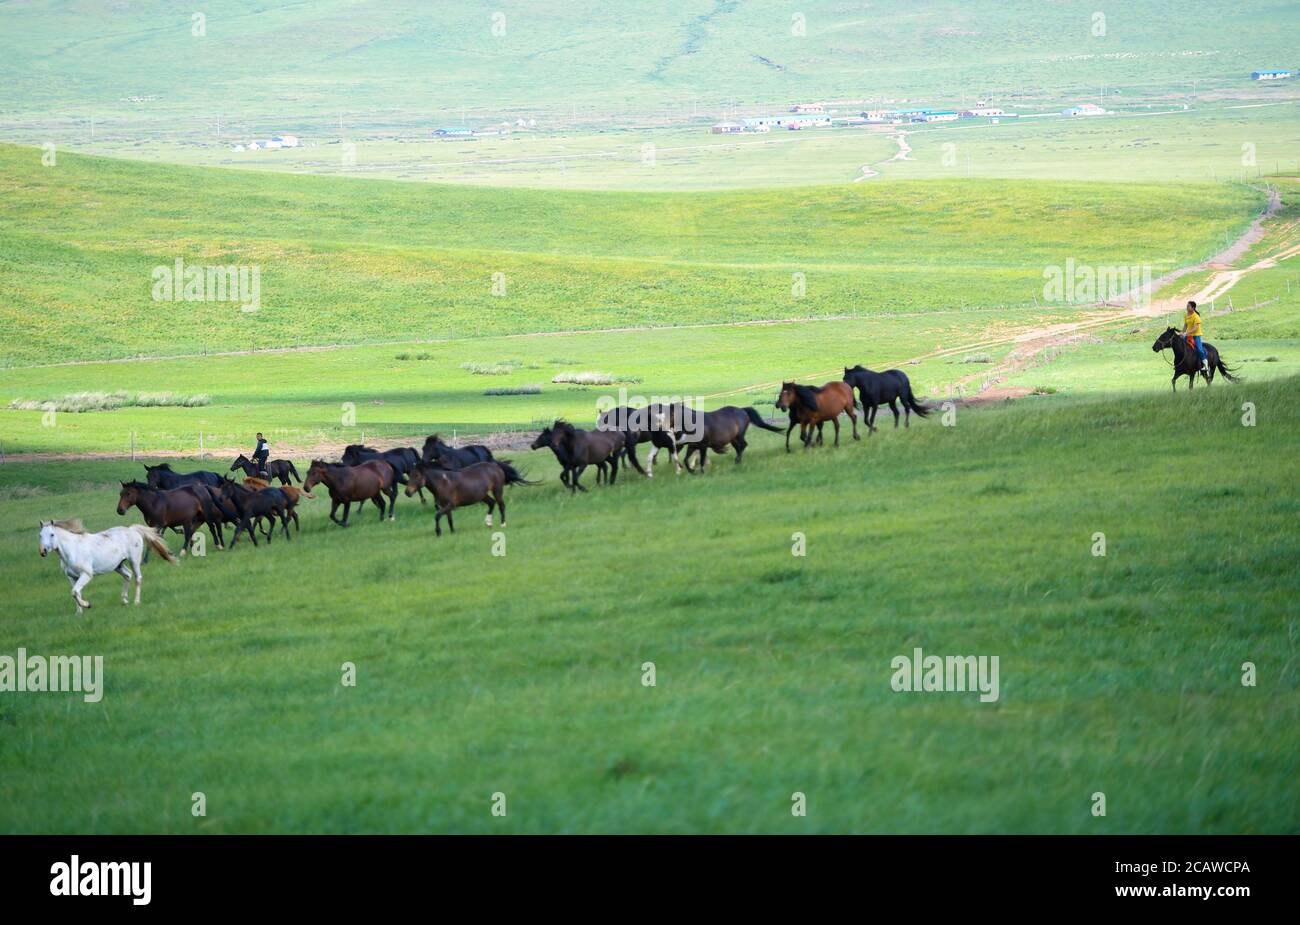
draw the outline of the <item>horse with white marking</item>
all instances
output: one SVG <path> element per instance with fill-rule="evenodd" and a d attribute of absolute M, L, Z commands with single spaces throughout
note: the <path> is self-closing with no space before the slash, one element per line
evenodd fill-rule
<path fill-rule="evenodd" d="M 122 603 L 127 604 L 130 585 L 133 577 L 135 584 L 135 605 L 141 601 L 142 566 L 151 548 L 173 564 L 180 562 L 170 551 L 156 529 L 138 524 L 122 527 L 113 527 L 99 533 L 89 534 L 78 520 L 40 522 L 39 552 L 43 558 L 52 550 L 59 553 L 63 568 L 72 585 L 71 592 L 79 614 L 92 606 L 80 593 L 95 575 L 116 572 L 123 576 Z"/>

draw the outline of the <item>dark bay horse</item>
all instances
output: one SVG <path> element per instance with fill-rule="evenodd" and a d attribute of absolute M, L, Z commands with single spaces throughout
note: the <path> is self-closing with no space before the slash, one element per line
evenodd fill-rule
<path fill-rule="evenodd" d="M 360 444 L 347 446 L 340 460 L 346 465 L 354 466 L 364 462 L 375 460 L 385 462 L 393 468 L 396 478 L 396 484 L 406 485 L 408 475 L 420 461 L 419 455 L 413 447 L 403 447 L 382 451 Z M 427 503 L 422 492 L 420 494 L 421 503 Z"/>
<path fill-rule="evenodd" d="M 580 476 L 588 465 L 595 465 L 599 467 L 609 465 L 608 485 L 616 483 L 619 459 L 625 449 L 625 437 L 621 431 L 587 431 L 576 427 L 562 419 L 557 419 L 551 426 L 552 440 L 569 460 L 569 487 L 571 491 L 586 490 L 580 483 Z"/>
<path fill-rule="evenodd" d="M 874 423 L 880 405 L 887 404 L 893 414 L 897 429 L 900 415 L 896 402 L 902 405 L 904 416 L 904 427 L 910 427 L 910 414 L 914 412 L 923 418 L 928 416 L 931 409 L 916 401 L 908 378 L 904 372 L 898 369 L 891 369 L 881 373 L 867 369 L 860 365 L 844 369 L 843 381 L 857 389 L 864 414 L 864 421 L 868 427 L 869 435 L 876 430 Z"/>
<path fill-rule="evenodd" d="M 351 503 L 371 501 L 379 508 L 381 521 L 385 518 L 385 505 L 382 495 L 387 494 L 389 498 L 388 510 L 389 520 L 393 520 L 397 489 L 396 474 L 392 466 L 382 460 L 371 460 L 354 466 L 330 463 L 314 459 L 302 487 L 306 492 L 318 484 L 326 484 L 332 501 L 330 519 L 341 526 L 347 527 Z M 344 509 L 342 522 L 337 519 L 336 511 L 341 503 Z"/>
<path fill-rule="evenodd" d="M 1216 372 L 1221 373 L 1228 382 L 1240 381 L 1233 374 L 1236 370 L 1226 366 L 1216 348 L 1208 342 L 1201 341 L 1207 355 L 1208 372 L 1202 372 L 1200 359 L 1196 351 L 1176 329 L 1170 327 L 1157 338 L 1152 347 L 1153 352 L 1159 353 L 1166 349 L 1172 349 L 1174 358 L 1171 388 L 1176 392 L 1177 380 L 1182 376 L 1187 375 L 1189 380 L 1188 389 L 1192 390 L 1197 373 L 1202 375 L 1208 385 L 1212 383 Z"/>
<path fill-rule="evenodd" d="M 290 485 L 283 485 L 278 488 L 285 496 L 288 516 L 293 521 L 298 532 L 300 532 L 300 523 L 296 509 L 302 498 L 314 498 L 311 494 L 296 486 Z M 248 477 L 243 480 L 244 486 L 254 491 L 260 491 L 272 487 L 269 482 L 259 478 Z"/>
<path fill-rule="evenodd" d="M 707 451 L 724 452 L 729 444 L 736 452 L 736 464 L 740 463 L 747 444 L 745 435 L 750 425 L 777 433 L 781 432 L 779 427 L 766 423 L 753 407 L 726 406 L 711 412 L 701 412 L 682 405 L 673 407 L 673 429 L 679 436 L 678 445 L 687 447 L 683 461 L 688 471 L 701 472 L 707 464 Z M 697 453 L 701 464 L 697 470 L 691 466 L 691 452 Z"/>
<path fill-rule="evenodd" d="M 838 416 L 846 412 L 851 420 L 854 440 L 860 439 L 852 387 L 842 381 L 833 381 L 820 387 L 784 382 L 776 402 L 777 409 L 794 411 L 794 417 L 786 431 L 786 448 L 788 453 L 790 434 L 797 419 L 801 429 L 801 439 L 807 449 L 813 442 L 813 428 L 829 421 L 833 423 L 835 430 L 834 446 L 838 446 L 840 427 Z"/>
<path fill-rule="evenodd" d="M 241 532 L 247 532 L 254 545 L 258 545 L 254 526 L 265 520 L 268 525 L 263 527 L 268 544 L 272 541 L 276 517 L 280 519 L 286 540 L 291 539 L 288 526 L 288 501 L 282 489 L 269 487 L 258 492 L 226 478 L 218 489 L 224 499 L 233 505 L 238 514 L 238 525 L 230 545 L 232 549 L 236 545 Z"/>
<path fill-rule="evenodd" d="M 423 445 L 420 461 L 447 469 L 455 469 L 493 460 L 492 452 L 484 445 L 472 444 L 459 448 L 453 447 L 441 440 L 437 433 L 427 437 Z"/>
<path fill-rule="evenodd" d="M 272 479 L 278 479 L 282 485 L 291 485 L 295 479 L 301 481 L 300 477 L 291 461 L 285 459 L 269 460 L 266 466 L 267 475 Z M 241 453 L 234 461 L 228 471 L 242 470 L 247 477 L 260 478 L 260 471 L 257 463 Z"/>
<path fill-rule="evenodd" d="M 147 486 L 156 489 L 172 489 L 195 483 L 207 485 L 214 488 L 220 485 L 223 476 L 215 472 L 204 470 L 200 470 L 190 473 L 177 473 L 172 470 L 170 464 L 165 463 L 155 466 L 144 465 L 147 475 Z"/>
<path fill-rule="evenodd" d="M 678 474 L 683 470 L 678 455 L 677 437 L 671 427 L 672 413 L 670 406 L 660 403 L 653 403 L 640 408 L 621 406 L 601 414 L 596 430 L 623 433 L 627 458 L 636 470 L 647 477 L 653 477 L 653 466 L 659 450 L 667 449 Z M 646 441 L 652 445 L 647 468 L 642 468 L 635 451 L 637 445 Z"/>
<path fill-rule="evenodd" d="M 456 469 L 449 469 L 421 463 L 412 473 L 405 490 L 408 496 L 423 487 L 428 487 L 434 494 L 437 507 L 435 518 L 435 534 L 441 536 L 440 519 L 446 515 L 450 529 L 454 532 L 453 510 L 467 505 L 482 502 L 487 506 L 486 525 L 491 528 L 493 509 L 500 509 L 500 526 L 506 527 L 506 510 L 503 490 L 505 485 L 514 484 L 534 485 L 538 483 L 527 480 L 506 460 L 494 460 Z"/>
<path fill-rule="evenodd" d="M 184 539 L 180 555 L 185 555 L 190 546 L 194 533 L 204 524 L 211 526 L 212 515 L 204 498 L 196 490 L 186 487 L 171 489 L 155 489 L 139 481 L 121 482 L 117 514 L 124 515 L 133 505 L 139 509 L 147 525 L 161 532 L 169 527 L 181 529 Z"/>
<path fill-rule="evenodd" d="M 572 467 L 572 456 L 566 447 L 561 444 L 558 433 L 551 426 L 542 429 L 530 445 L 532 451 L 547 447 L 551 450 L 561 468 L 560 481 L 568 488 L 570 481 L 570 471 Z M 606 468 L 605 464 L 601 462 L 598 466 L 598 483 Z"/>

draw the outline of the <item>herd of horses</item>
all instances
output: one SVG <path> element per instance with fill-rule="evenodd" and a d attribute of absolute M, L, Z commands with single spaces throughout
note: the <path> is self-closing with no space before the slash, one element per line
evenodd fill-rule
<path fill-rule="evenodd" d="M 160 535 L 169 528 L 183 534 L 182 555 L 189 551 L 195 536 L 206 526 L 218 549 L 226 548 L 225 529 L 233 524 L 232 549 L 245 533 L 256 547 L 258 530 L 270 544 L 278 521 L 285 539 L 291 539 L 290 522 L 300 531 L 297 506 L 317 485 L 324 485 L 331 499 L 330 521 L 347 528 L 352 505 L 375 504 L 381 519 L 393 520 L 399 487 L 426 504 L 426 489 L 435 501 L 435 534 L 441 537 L 443 516 L 454 533 L 453 511 L 482 502 L 487 507 L 486 524 L 492 526 L 494 513 L 506 527 L 505 487 L 536 484 L 484 445 L 450 446 L 436 434 L 428 437 L 419 451 L 410 446 L 381 450 L 359 444 L 347 446 L 338 462 L 313 459 L 304 479 L 288 459 L 268 460 L 264 466 L 240 454 L 225 474 L 204 470 L 179 474 L 169 464 L 145 465 L 146 481 L 122 481 L 117 510 L 120 516 L 137 507 L 146 523 L 88 534 L 77 520 L 41 522 L 41 554 L 58 551 L 79 612 L 90 606 L 80 592 L 93 575 L 113 570 L 136 582 L 136 604 L 140 597 L 141 564 L 151 548 L 175 563 Z M 667 450 L 677 471 L 701 472 L 708 464 L 708 454 L 734 451 L 736 465 L 742 462 L 750 426 L 777 433 L 782 429 L 764 420 L 754 407 L 728 406 L 705 412 L 681 402 L 618 407 L 600 415 L 594 430 L 584 430 L 560 418 L 540 431 L 530 449 L 550 449 L 560 466 L 560 481 L 573 493 L 589 490 L 580 481 L 587 468 L 595 467 L 597 483 L 615 484 L 620 463 L 625 461 L 644 476 L 652 477 L 658 451 Z M 787 452 L 796 425 L 805 450 L 822 443 L 825 423 L 834 425 L 834 445 L 839 444 L 841 414 L 849 417 L 854 440 L 858 440 L 858 410 L 870 435 L 880 407 L 889 406 L 895 426 L 909 426 L 912 413 L 926 418 L 931 410 L 916 400 L 906 373 L 896 369 L 876 373 L 859 365 L 844 368 L 842 379 L 817 386 L 784 381 L 774 405 L 789 416 L 784 438 Z M 1236 382 L 1213 346 L 1206 344 L 1209 365 L 1203 371 L 1193 348 L 1171 327 L 1154 342 L 1153 351 L 1173 350 L 1174 386 L 1180 376 L 1202 376 L 1209 385 L 1217 373 Z M 647 467 L 643 467 L 635 452 L 642 443 L 651 446 Z M 229 477 L 237 469 L 245 474 L 241 482 Z"/>
<path fill-rule="evenodd" d="M 487 507 L 485 522 L 491 527 L 494 515 L 506 526 L 506 486 L 536 484 L 484 445 L 451 446 L 435 434 L 428 437 L 421 448 L 403 447 L 381 450 L 361 444 L 348 445 L 337 462 L 314 459 L 303 478 L 289 459 L 269 460 L 263 465 L 240 454 L 225 473 L 211 471 L 175 472 L 169 464 L 145 465 L 145 480 L 122 481 L 117 508 L 119 516 L 137 507 L 147 526 L 159 531 L 173 530 L 183 535 L 181 555 L 190 550 L 194 537 L 206 527 L 217 549 L 227 549 L 226 530 L 234 528 L 228 544 L 232 549 L 245 534 L 257 546 L 259 531 L 269 544 L 277 527 L 287 540 L 300 526 L 296 507 L 318 486 L 324 486 L 331 500 L 330 521 L 347 528 L 354 505 L 374 504 L 381 519 L 394 520 L 399 489 L 427 504 L 426 491 L 435 503 L 435 534 L 441 537 L 443 517 L 454 533 L 454 510 L 481 503 Z M 620 464 L 626 462 L 643 475 L 652 478 L 658 451 L 667 450 L 677 471 L 702 472 L 710 455 L 734 451 L 736 464 L 742 462 L 750 426 L 778 433 L 782 429 L 765 420 L 754 407 L 728 406 L 705 412 L 679 402 L 616 408 L 601 415 L 594 429 L 587 431 L 560 418 L 541 430 L 530 448 L 551 450 L 560 466 L 560 480 L 572 493 L 589 490 L 580 481 L 587 468 L 596 468 L 596 482 L 616 483 Z M 785 432 L 787 452 L 796 425 L 805 449 L 822 442 L 824 424 L 833 424 L 835 445 L 839 444 L 840 416 L 851 418 L 854 439 L 859 439 L 857 409 L 861 407 L 869 434 L 881 405 L 893 411 L 895 427 L 915 413 L 924 417 L 929 410 L 916 400 L 907 377 L 900 369 L 879 373 L 859 367 L 845 368 L 843 379 L 818 386 L 784 382 L 774 404 L 790 418 Z M 635 452 L 641 443 L 651 446 L 648 469 L 642 465 Z M 240 470 L 245 477 L 238 482 L 228 474 Z"/>

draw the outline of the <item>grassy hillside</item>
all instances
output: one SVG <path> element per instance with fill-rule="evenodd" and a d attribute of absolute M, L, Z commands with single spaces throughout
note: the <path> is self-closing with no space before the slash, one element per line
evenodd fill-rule
<path fill-rule="evenodd" d="M 494 557 L 478 512 L 462 513 L 457 534 L 434 541 L 428 510 L 404 500 L 393 525 L 364 518 L 347 532 L 324 523 L 324 502 L 310 503 L 301 538 L 148 569 L 141 608 L 120 608 L 115 576 L 89 586 L 95 610 L 76 620 L 58 564 L 36 558 L 34 524 L 39 517 L 81 515 L 95 529 L 119 522 L 107 483 L 129 472 L 124 462 L 6 467 L 32 490 L 0 503 L 0 581 L 10 592 L 0 651 L 103 654 L 108 684 L 98 705 L 64 694 L 7 695 L 0 724 L 0 831 L 919 832 L 1297 832 L 1300 712 L 1293 602 L 1300 590 L 1293 463 L 1300 444 L 1297 380 L 1208 392 L 960 412 L 953 428 L 933 420 L 865 443 L 786 457 L 773 435 L 759 435 L 741 470 L 722 457 L 705 477 L 636 479 L 574 499 L 563 495 L 539 453 L 520 458 L 546 485 L 512 491 L 506 558 Z M 928 654 L 999 655 L 1001 699 L 981 704 L 972 693 L 894 694 L 890 660 L 919 646 Z M 791 818 L 792 792 L 807 793 L 808 817 Z M 356 663 L 357 687 L 339 685 L 342 662 Z M 1258 426 L 1241 426 L 1244 399 L 1257 404 Z M 508 816 L 491 816 L 490 795 L 506 793 Z M 1094 792 L 1107 793 L 1107 817 L 1089 814 Z M 193 792 L 207 794 L 207 817 L 190 815 Z M 1257 665 L 1258 686 L 1241 686 L 1244 661 Z M 807 535 L 807 557 L 791 555 L 792 533 Z M 641 686 L 645 661 L 656 663 L 657 686 Z M 1107 556 L 1091 555 L 1095 532 L 1106 533 Z"/>
<path fill-rule="evenodd" d="M 0 146 L 0 280 L 6 365 L 295 345 L 736 320 L 1029 305 L 1042 293 L 1043 269 L 1073 259 L 1081 265 L 1150 265 L 1158 272 L 1212 254 L 1249 221 L 1263 194 L 1236 186 L 971 181 L 694 194 L 509 191 L 202 170 L 59 154 L 56 166 L 42 167 L 38 149 Z M 152 271 L 179 260 L 191 265 L 242 265 L 260 268 L 261 309 L 247 314 L 230 302 L 155 302 Z M 505 296 L 492 295 L 494 278 L 504 281 Z"/>
<path fill-rule="evenodd" d="M 66 127 L 97 113 L 102 122 L 128 119 L 164 136 L 213 130 L 217 115 L 252 132 L 337 125 L 341 111 L 352 128 L 457 117 L 466 109 L 479 121 L 535 112 L 551 122 L 577 116 L 614 121 L 669 108 L 688 112 L 694 103 L 835 98 L 983 95 L 989 92 L 1043 94 L 1190 90 L 1195 79 L 1205 88 L 1246 87 L 1251 69 L 1291 65 L 1297 9 L 1282 0 L 1250 0 L 1207 14 L 1204 4 L 1186 0 L 1136 0 L 1108 12 L 1103 34 L 1095 34 L 1095 4 L 949 0 L 919 6 L 909 0 L 880 0 L 869 5 L 813 0 L 792 6 L 774 1 L 666 0 L 618 12 L 593 0 L 497 0 L 438 5 L 412 0 L 325 0 L 311 4 L 231 0 L 208 6 L 202 35 L 196 36 L 191 10 L 158 1 L 118 4 L 98 0 L 74 5 L 52 2 L 7 4 L 0 16 L 0 102 L 24 132 Z"/>

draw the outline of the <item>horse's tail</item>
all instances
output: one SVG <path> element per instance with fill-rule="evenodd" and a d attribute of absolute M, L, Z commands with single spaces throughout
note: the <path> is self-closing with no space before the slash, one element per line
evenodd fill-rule
<path fill-rule="evenodd" d="M 285 460 L 285 464 L 291 477 L 291 481 L 295 480 L 301 482 L 302 480 L 291 460 Z"/>
<path fill-rule="evenodd" d="M 902 400 L 906 407 L 922 418 L 926 418 L 932 409 L 918 402 L 915 398 L 910 385 L 910 381 L 903 375 L 903 389 Z"/>
<path fill-rule="evenodd" d="M 1230 369 L 1222 360 L 1221 355 L 1216 353 L 1215 362 L 1215 368 L 1228 382 L 1239 382 L 1240 378 L 1234 375 L 1238 368 L 1234 368 Z"/>
<path fill-rule="evenodd" d="M 752 405 L 744 409 L 750 421 L 754 425 L 766 430 L 778 433 L 782 432 L 781 428 L 772 425 L 763 420 L 763 419 Z"/>
<path fill-rule="evenodd" d="M 158 532 L 154 528 L 138 524 L 133 524 L 129 528 L 138 534 L 145 543 L 145 557 L 147 558 L 149 549 L 153 549 L 166 560 L 174 564 L 179 564 L 179 560 L 172 554 Z"/>
<path fill-rule="evenodd" d="M 505 477 L 505 484 L 509 485 L 512 484 L 536 485 L 541 482 L 528 480 L 519 472 L 513 466 L 509 461 L 498 459 L 492 460 L 502 471 Z"/>

